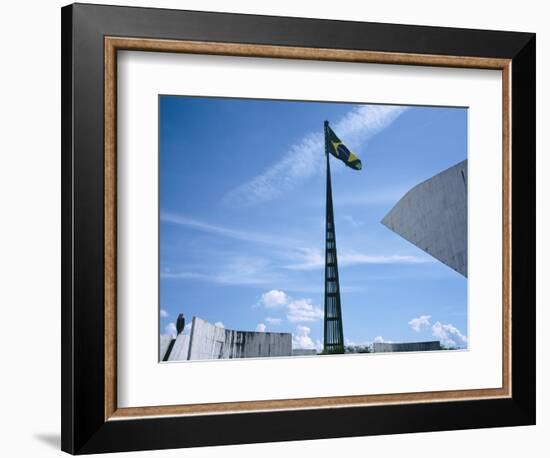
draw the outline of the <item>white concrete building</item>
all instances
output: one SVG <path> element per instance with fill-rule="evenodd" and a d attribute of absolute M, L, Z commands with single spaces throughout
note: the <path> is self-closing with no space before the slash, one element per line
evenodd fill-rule
<path fill-rule="evenodd" d="M 159 360 L 166 360 L 166 354 L 169 350 L 168 361 L 245 358 L 285 356 L 292 356 L 292 334 L 288 333 L 259 332 L 231 330 L 216 326 L 198 317 L 193 317 L 190 334 L 179 334 L 175 339 L 170 335 L 161 335 Z"/>
<path fill-rule="evenodd" d="M 437 259 L 461 274 L 467 278 L 467 159 L 417 185 L 405 194 L 382 220 L 382 224 Z"/>

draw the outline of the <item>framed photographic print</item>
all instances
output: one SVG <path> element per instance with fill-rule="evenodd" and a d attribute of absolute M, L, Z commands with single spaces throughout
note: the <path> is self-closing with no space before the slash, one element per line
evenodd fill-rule
<path fill-rule="evenodd" d="M 535 34 L 489 31 L 77 4 L 62 8 L 62 237 L 62 449 L 74 454 L 535 424 Z"/>

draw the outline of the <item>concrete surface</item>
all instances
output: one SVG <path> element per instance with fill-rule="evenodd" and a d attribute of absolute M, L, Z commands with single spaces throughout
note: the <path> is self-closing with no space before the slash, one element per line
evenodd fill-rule
<path fill-rule="evenodd" d="M 189 359 L 189 350 L 190 336 L 185 334 L 179 334 L 177 337 L 169 357 L 167 361 L 173 361 L 184 360 Z"/>
<path fill-rule="evenodd" d="M 398 352 L 421 351 L 436 351 L 441 350 L 440 341 L 427 341 L 425 342 L 409 342 L 403 343 L 381 342 L 373 342 L 373 353 L 390 352 Z"/>
<path fill-rule="evenodd" d="M 162 361 L 165 354 L 173 338 L 173 336 L 169 334 L 163 334 L 160 336 L 159 353 L 159 360 Z"/>
<path fill-rule="evenodd" d="M 167 361 L 218 359 L 246 358 L 261 357 L 288 356 L 293 355 L 292 346 L 292 334 L 288 333 L 256 332 L 231 330 L 216 326 L 198 317 L 193 317 L 190 335 L 179 334 Z M 165 334 L 161 336 L 161 361 L 167 349 L 172 336 Z"/>
<path fill-rule="evenodd" d="M 467 159 L 417 185 L 407 192 L 381 221 L 387 227 L 416 246 L 461 274 L 467 278 Z"/>

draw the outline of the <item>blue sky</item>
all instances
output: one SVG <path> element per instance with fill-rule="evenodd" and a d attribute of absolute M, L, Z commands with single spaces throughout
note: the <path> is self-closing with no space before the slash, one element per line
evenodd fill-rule
<path fill-rule="evenodd" d="M 327 119 L 338 136 L 362 161 L 364 169 L 355 172 L 331 157 L 335 217 L 345 342 L 361 345 L 376 340 L 396 341 L 439 340 L 447 344 L 465 347 L 467 331 L 467 280 L 383 226 L 379 221 L 412 186 L 467 158 L 467 110 L 463 108 L 422 107 L 167 96 L 159 96 L 160 197 L 160 332 L 170 332 L 179 311 L 184 313 L 188 321 L 195 315 L 231 329 L 293 332 L 293 346 L 307 349 L 323 345 L 325 169 L 323 142 L 323 121 Z"/>

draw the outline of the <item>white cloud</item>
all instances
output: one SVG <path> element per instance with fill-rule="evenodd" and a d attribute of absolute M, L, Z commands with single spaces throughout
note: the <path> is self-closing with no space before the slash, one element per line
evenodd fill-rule
<path fill-rule="evenodd" d="M 374 343 L 381 343 L 385 342 L 384 338 L 381 336 L 376 336 L 373 340 Z"/>
<path fill-rule="evenodd" d="M 346 266 L 366 264 L 412 264 L 429 262 L 433 262 L 432 259 L 408 255 L 370 255 L 353 251 L 343 251 L 338 254 L 338 263 L 340 267 Z M 288 269 L 295 270 L 311 270 L 320 269 L 325 267 L 325 258 L 320 249 L 314 249 L 304 248 L 301 250 L 302 256 L 301 262 L 284 266 Z"/>
<path fill-rule="evenodd" d="M 293 349 L 315 349 L 320 350 L 322 345 L 318 339 L 315 343 L 310 336 L 311 329 L 308 326 L 298 325 L 295 332 L 293 334 L 293 338 L 292 345 Z"/>
<path fill-rule="evenodd" d="M 266 317 L 265 320 L 268 324 L 273 325 L 280 325 L 282 321 L 281 318 Z"/>
<path fill-rule="evenodd" d="M 266 325 L 263 323 L 258 323 L 256 327 L 256 332 L 265 332 L 266 330 Z"/>
<path fill-rule="evenodd" d="M 450 348 L 464 347 L 467 343 L 467 337 L 462 334 L 454 325 L 450 324 L 443 324 L 438 321 L 432 325 L 432 335 L 440 341 L 442 346 Z"/>
<path fill-rule="evenodd" d="M 323 134 L 319 132 L 306 134 L 302 139 L 290 147 L 286 154 L 277 162 L 271 165 L 267 170 L 229 192 L 223 199 L 225 204 L 251 205 L 272 200 L 291 190 L 298 184 L 323 171 L 324 162 L 319 159 L 323 157 Z M 355 108 L 349 112 L 338 122 L 334 124 L 333 128 L 349 147 L 356 150 L 361 144 L 386 128 L 405 111 L 406 107 L 382 105 L 366 105 Z"/>
<path fill-rule="evenodd" d="M 321 320 L 324 316 L 324 312 L 320 308 L 316 307 L 312 304 L 310 299 L 298 299 L 290 302 L 287 306 L 287 318 L 291 323 L 300 322 L 311 322 Z"/>
<path fill-rule="evenodd" d="M 275 308 L 287 305 L 290 299 L 288 295 L 283 291 L 274 289 L 262 294 L 260 299 L 259 304 L 267 308 Z"/>
<path fill-rule="evenodd" d="M 169 316 L 168 312 L 166 310 L 162 309 L 160 309 L 160 317 L 165 318 Z"/>
<path fill-rule="evenodd" d="M 220 328 L 225 328 L 224 323 L 220 321 L 219 321 L 215 323 L 214 322 L 214 326 Z"/>
<path fill-rule="evenodd" d="M 431 316 L 429 315 L 422 315 L 418 317 L 411 319 L 408 323 L 415 332 L 420 332 L 421 330 L 430 326 L 430 320 Z"/>
<path fill-rule="evenodd" d="M 289 296 L 288 294 L 281 290 L 274 289 L 262 294 L 258 304 L 268 309 L 282 308 L 286 308 L 286 317 L 291 323 L 304 322 L 314 322 L 322 319 L 324 315 L 324 311 L 315 306 L 309 298 L 303 298 L 295 299 Z M 278 318 L 267 317 L 265 321 L 271 324 L 280 324 L 282 319 Z"/>
<path fill-rule="evenodd" d="M 177 333 L 177 329 L 175 323 L 173 322 L 169 322 L 165 327 L 165 333 L 168 334 L 172 335 L 172 337 L 176 337 Z"/>

